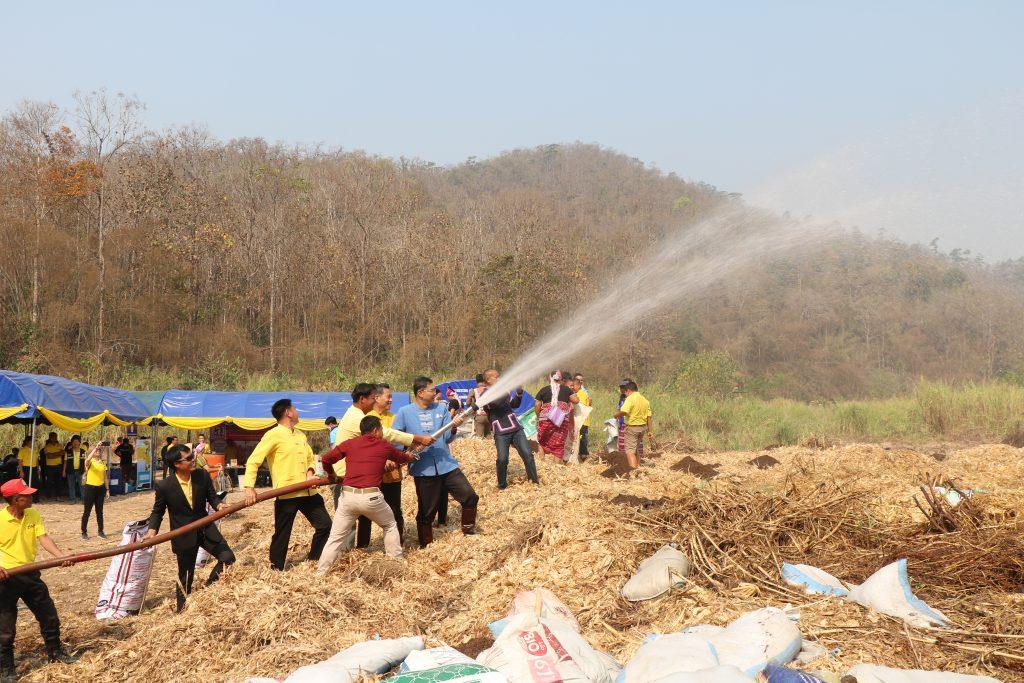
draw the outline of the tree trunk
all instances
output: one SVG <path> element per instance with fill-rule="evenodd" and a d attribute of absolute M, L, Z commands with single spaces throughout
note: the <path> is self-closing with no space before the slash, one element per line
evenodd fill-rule
<path fill-rule="evenodd" d="M 40 193 L 40 185 L 41 181 L 40 166 L 41 160 L 37 155 L 37 178 L 35 200 L 36 204 L 35 219 L 35 234 L 32 271 L 32 294 L 31 321 L 34 333 L 38 324 L 39 288 L 39 257 L 41 242 L 42 200 Z"/>
<path fill-rule="evenodd" d="M 275 345 L 275 319 L 276 297 L 277 280 L 276 273 L 276 265 L 271 272 L 269 324 L 270 368 L 271 372 L 274 372 L 276 368 Z"/>
<path fill-rule="evenodd" d="M 101 184 L 98 195 L 98 254 L 99 276 L 97 329 L 97 361 L 102 360 L 104 337 L 105 291 L 104 221 L 104 190 Z"/>

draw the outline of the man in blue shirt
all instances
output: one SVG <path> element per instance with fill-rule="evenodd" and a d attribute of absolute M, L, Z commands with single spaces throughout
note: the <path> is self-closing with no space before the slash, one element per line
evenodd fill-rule
<path fill-rule="evenodd" d="M 451 427 L 444 436 L 419 452 L 418 458 L 409 464 L 409 474 L 413 477 L 418 500 L 417 527 L 420 549 L 432 542 L 432 523 L 442 499 L 450 494 L 462 507 L 461 527 L 464 534 L 474 534 L 479 498 L 461 470 L 448 445 L 454 438 L 461 419 L 453 420 L 446 404 L 436 404 L 434 382 L 428 377 L 417 377 L 413 384 L 413 402 L 398 411 L 392 424 L 393 429 L 413 435 L 429 435 L 447 426 Z"/>

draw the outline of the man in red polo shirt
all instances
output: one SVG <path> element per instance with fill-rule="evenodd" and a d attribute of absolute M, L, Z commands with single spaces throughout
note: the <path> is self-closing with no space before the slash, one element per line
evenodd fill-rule
<path fill-rule="evenodd" d="M 374 415 L 367 415 L 359 422 L 360 436 L 338 444 L 322 458 L 323 469 L 334 480 L 334 463 L 346 459 L 343 493 L 334 516 L 330 535 L 319 560 L 318 573 L 324 575 L 339 555 L 345 540 L 360 514 L 383 527 L 385 551 L 390 557 L 401 558 L 403 554 L 400 536 L 394 514 L 380 489 L 384 472 L 411 461 L 411 455 L 398 451 L 383 439 L 383 428 L 380 419 Z"/>

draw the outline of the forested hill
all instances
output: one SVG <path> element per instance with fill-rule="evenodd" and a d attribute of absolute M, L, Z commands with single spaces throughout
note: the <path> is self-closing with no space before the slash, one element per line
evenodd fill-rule
<path fill-rule="evenodd" d="M 692 226 L 728 196 L 714 188 L 660 172 L 635 159 L 592 145 L 550 145 L 443 168 L 422 162 L 378 158 L 357 152 L 292 149 L 253 139 L 220 141 L 193 127 L 146 133 L 132 100 L 88 96 L 74 113 L 31 102 L 7 114 L 0 125 L 0 305 L 6 333 L 0 336 L 0 366 L 114 382 L 125 367 L 149 365 L 165 368 L 212 366 L 286 373 L 309 387 L 322 382 L 327 368 L 410 373 L 425 368 L 448 374 L 508 363 L 539 335 L 624 270 L 664 234 Z M 779 259 L 728 277 L 724 285 L 697 301 L 687 301 L 627 331 L 575 362 L 597 380 L 629 374 L 643 380 L 731 386 L 751 393 L 812 398 L 895 393 L 921 377 L 966 380 L 1013 376 L 1024 366 L 1024 263 L 984 264 L 964 255 L 853 234 L 808 258 Z"/>

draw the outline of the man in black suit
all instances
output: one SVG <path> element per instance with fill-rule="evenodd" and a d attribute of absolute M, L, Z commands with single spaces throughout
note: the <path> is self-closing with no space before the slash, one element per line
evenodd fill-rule
<path fill-rule="evenodd" d="M 196 468 L 194 455 L 186 445 L 178 445 L 168 451 L 167 455 L 175 475 L 162 480 L 155 487 L 155 500 L 149 523 L 148 539 L 157 534 L 165 512 L 169 512 L 171 530 L 178 528 L 207 516 L 207 503 L 216 510 L 220 502 L 209 474 L 204 470 Z M 179 613 L 183 608 L 186 597 L 191 591 L 198 551 L 202 546 L 217 562 L 210 574 L 207 585 L 217 580 L 224 566 L 234 563 L 235 557 L 216 525 L 211 524 L 172 539 L 172 549 L 178 560 L 177 607 Z"/>

